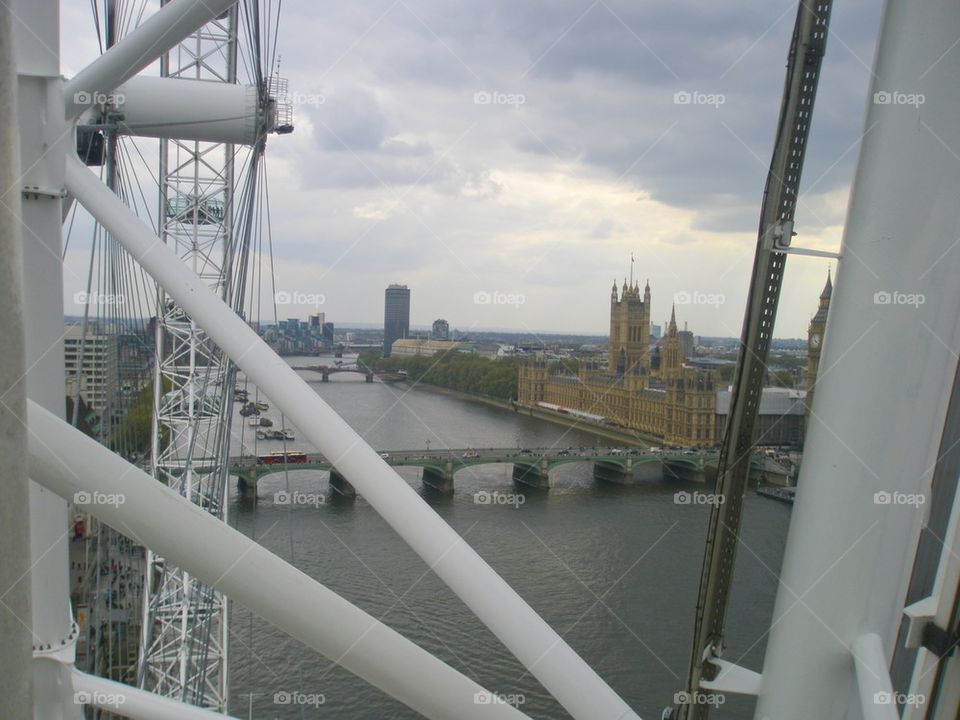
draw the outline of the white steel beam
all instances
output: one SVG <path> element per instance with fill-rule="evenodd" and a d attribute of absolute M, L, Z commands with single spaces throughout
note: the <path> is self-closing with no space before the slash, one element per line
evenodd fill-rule
<path fill-rule="evenodd" d="M 188 270 L 160 240 L 76 159 L 68 160 L 67 185 L 79 202 L 117 239 L 246 374 L 337 468 L 406 542 L 576 719 L 635 718 L 633 711 L 515 591 L 405 482 L 388 464 L 277 355 L 195 275 Z"/>
<path fill-rule="evenodd" d="M 22 238 L 23 307 L 28 317 L 24 335 L 27 397 L 61 417 L 65 416 L 64 327 L 62 244 L 62 200 L 64 184 L 64 157 L 76 151 L 72 133 L 64 118 L 59 52 L 59 3 L 54 0 L 18 0 L 12 5 L 16 19 L 27 28 L 14 34 L 18 76 L 17 122 L 20 144 L 20 166 L 15 187 L 21 194 L 20 222 Z M 33 646 L 44 651 L 66 644 L 72 631 L 69 579 L 67 502 L 34 482 L 30 489 L 30 569 Z M 34 717 L 55 720 L 82 718 L 82 709 L 72 703 L 67 673 L 50 664 L 33 666 Z"/>
<path fill-rule="evenodd" d="M 111 716 L 118 716 L 140 720 L 222 720 L 230 716 L 189 705 L 136 688 L 129 685 L 82 672 L 74 668 L 72 672 L 74 699 L 77 703 L 109 711 Z M 52 662 L 44 659 L 35 662 Z"/>
<path fill-rule="evenodd" d="M 227 11 L 237 0 L 172 0 L 65 84 L 63 93 L 67 119 L 74 118 L 90 106 L 86 99 L 109 95 L 113 90 L 138 73 L 203 25 Z"/>
<path fill-rule="evenodd" d="M 523 714 L 507 704 L 478 704 L 474 698 L 488 691 L 296 568 L 130 464 L 117 455 L 32 402 L 28 407 L 30 473 L 50 490 L 65 498 L 83 491 L 91 496 L 90 513 L 150 547 L 153 551 L 211 585 L 308 646 L 320 652 L 428 718 L 523 718 Z"/>
<path fill-rule="evenodd" d="M 30 515 L 23 510 L 29 506 L 30 486 L 22 450 L 26 441 L 26 396 L 23 378 L 25 372 L 20 215 L 19 159 L 16 108 L 16 79 L 13 54 L 12 12 L 8 4 L 0 5 L 0 257 L 4 258 L 0 266 L 0 338 L 0 452 L 0 495 L 0 634 L 0 693 L 8 720 L 29 720 L 33 717 L 32 672 L 29 661 L 32 650 L 30 556 L 25 550 L 30 544 Z"/>
<path fill-rule="evenodd" d="M 882 22 L 860 156 L 852 188 L 841 253 L 847 259 L 839 268 L 832 297 L 815 396 L 762 674 L 763 680 L 755 717 L 782 720 L 861 717 L 857 678 L 851 656 L 856 639 L 865 633 L 877 633 L 888 658 L 895 640 L 941 440 L 960 348 L 960 253 L 955 246 L 960 219 L 960 164 L 955 153 L 960 147 L 960 96 L 956 81 L 960 74 L 960 53 L 952 52 L 960 26 L 960 3 L 937 0 L 888 0 Z"/>
<path fill-rule="evenodd" d="M 861 712 L 864 720 L 898 720 L 899 714 L 897 706 L 894 701 L 893 690 L 888 668 L 888 662 L 884 654 L 883 643 L 876 633 L 866 633 L 855 640 L 852 648 L 855 666 L 855 672 L 860 699 Z"/>
<path fill-rule="evenodd" d="M 117 129 L 121 134 L 139 136 L 249 145 L 257 141 L 268 128 L 259 107 L 257 89 L 253 86 L 181 78 L 136 76 L 117 88 L 115 94 L 117 110 L 122 116 Z"/>
<path fill-rule="evenodd" d="M 714 658 L 710 662 L 718 667 L 717 677 L 711 681 L 702 680 L 699 687 L 706 690 L 723 693 L 732 693 L 750 695 L 757 695 L 762 687 L 762 676 L 754 671 L 719 658 Z"/>

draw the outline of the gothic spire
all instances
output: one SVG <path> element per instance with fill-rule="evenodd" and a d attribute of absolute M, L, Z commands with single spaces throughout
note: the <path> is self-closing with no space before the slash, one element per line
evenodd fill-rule
<path fill-rule="evenodd" d="M 828 277 L 825 285 L 820 297 L 821 300 L 830 300 L 832 293 L 832 288 L 831 271 L 832 270 L 828 269 Z"/>

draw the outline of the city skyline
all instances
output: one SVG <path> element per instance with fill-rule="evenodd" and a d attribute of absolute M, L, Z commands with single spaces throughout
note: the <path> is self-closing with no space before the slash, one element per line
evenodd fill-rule
<path fill-rule="evenodd" d="M 450 331 L 501 332 L 516 334 L 540 333 L 554 335 L 558 334 L 588 337 L 606 337 L 610 333 L 602 328 L 591 330 L 576 330 L 560 327 L 525 327 L 468 325 L 448 318 Z M 668 303 L 667 317 L 675 307 L 680 314 L 677 320 L 682 332 L 690 331 L 696 336 L 738 339 L 740 334 L 728 334 L 704 332 L 692 324 L 682 313 L 689 306 L 675 296 L 661 301 Z M 317 314 L 319 307 L 329 307 L 326 302 L 322 305 L 310 304 L 277 304 L 277 322 L 293 319 L 306 320 Z M 430 333 L 434 324 L 445 312 L 438 307 L 435 312 L 421 309 L 419 315 L 415 316 L 412 309 L 416 307 L 411 301 L 408 332 Z M 336 322 L 337 327 L 343 329 L 376 329 L 385 327 L 383 320 L 347 318 Z M 651 329 L 664 331 L 670 318 L 651 315 Z M 74 307 L 72 311 L 67 297 L 65 319 L 82 317 L 82 306 Z M 790 340 L 804 339 L 808 331 L 804 330 L 796 335 L 783 335 L 775 333 L 775 339 Z M 815 297 L 807 300 L 811 309 L 808 313 L 808 323 L 816 314 Z M 271 314 L 258 322 L 262 325 L 269 326 L 275 324 Z M 322 297 L 318 293 L 295 291 L 300 295 L 307 297 Z M 297 295 L 284 290 L 278 290 L 277 295 L 285 297 Z M 415 289 L 401 283 L 389 283 L 407 288 L 412 294 Z M 329 311 L 319 311 L 320 316 L 329 315 Z M 383 318 L 383 304 L 379 313 Z M 828 267 L 825 272 L 831 273 L 832 269 Z"/>
<path fill-rule="evenodd" d="M 651 337 L 657 337 L 656 331 L 665 331 L 669 323 L 669 316 L 677 315 L 677 321 L 681 334 L 689 332 L 696 336 L 724 338 L 739 338 L 739 333 L 735 335 L 713 334 L 701 331 L 690 323 L 683 314 L 691 305 L 701 301 L 706 303 L 712 300 L 708 293 L 700 297 L 691 297 L 689 293 L 682 292 L 661 301 L 667 303 L 668 310 L 664 318 L 651 313 Z M 431 316 L 433 320 L 414 320 L 412 310 L 415 306 L 410 300 L 414 289 L 403 283 L 391 283 L 386 287 L 406 290 L 409 306 L 406 310 L 407 324 L 407 331 L 430 332 L 435 331 L 437 322 L 448 323 L 448 331 L 465 331 L 468 327 L 441 317 L 442 311 L 434 313 L 426 310 L 421 313 L 424 317 Z M 561 327 L 553 328 L 530 328 L 473 326 L 468 329 L 480 332 L 540 333 L 579 335 L 586 337 L 604 337 L 610 334 L 605 331 L 572 331 Z M 346 319 L 339 322 L 340 328 L 358 328 L 373 329 L 386 326 L 386 322 Z M 774 335 L 778 339 L 802 339 L 806 337 L 807 329 L 795 336 Z M 816 313 L 815 299 L 811 298 L 808 303 L 812 309 L 808 314 L 808 320 L 813 319 Z M 312 312 L 313 306 L 292 306 L 303 312 Z M 288 318 L 297 318 L 297 314 L 287 315 L 281 313 L 278 317 L 282 320 Z M 622 282 L 627 282 L 627 277 L 622 281 L 614 281 L 614 286 L 619 288 Z M 826 273 L 828 277 L 832 275 L 832 268 L 828 266 Z M 284 291 L 278 291 L 278 294 L 290 295 Z M 656 307 L 656 303 L 651 300 L 651 307 Z M 651 281 L 645 280 L 648 286 Z"/>
<path fill-rule="evenodd" d="M 632 251 L 641 281 L 649 276 L 658 299 L 652 318 L 659 323 L 670 315 L 666 299 L 680 293 L 723 296 L 722 304 L 692 304 L 681 314 L 700 335 L 739 336 L 793 15 L 778 6 L 740 1 L 710 10 L 685 1 L 652 10 L 615 2 L 590 7 L 561 2 L 536 20 L 514 4 L 502 3 L 495 28 L 480 9 L 469 9 L 467 22 L 433 1 L 410 8 L 375 4 L 332 8 L 322 23 L 307 4 L 289 3 L 280 31 L 284 73 L 298 97 L 293 135 L 268 141 L 277 287 L 325 295 L 328 316 L 375 323 L 382 311 L 377 290 L 398 279 L 418 292 L 411 320 L 419 326 L 443 315 L 460 327 L 599 334 L 605 330 L 605 307 L 595 290 L 623 277 Z M 826 57 L 796 220 L 797 245 L 835 251 L 842 235 L 852 168 L 858 154 L 879 8 L 857 0 L 834 9 L 830 33 L 839 38 Z M 828 261 L 791 256 L 787 266 L 776 337 L 803 337 Z M 88 242 L 80 217 L 67 255 L 66 312 L 76 314 L 73 294 L 84 289 Z M 65 34 L 64 72 L 68 75 L 95 49 L 96 38 Z M 476 305 L 477 292 L 522 297 L 523 303 Z M 64 27 L 88 22 L 87 7 L 64 7 Z M 411 41 L 421 48 L 419 59 L 398 61 Z M 261 299 L 263 317 L 272 317 L 267 295 Z"/>

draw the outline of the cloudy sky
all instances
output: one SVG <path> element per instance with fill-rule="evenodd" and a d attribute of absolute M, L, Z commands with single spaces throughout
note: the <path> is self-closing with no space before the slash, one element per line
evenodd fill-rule
<path fill-rule="evenodd" d="M 355 4 L 286 0 L 279 30 L 280 74 L 289 78 L 296 105 L 294 135 L 270 137 L 267 154 L 278 289 L 324 297 L 322 309 L 336 323 L 382 322 L 384 287 L 393 281 L 412 288 L 412 323 L 421 325 L 443 316 L 455 327 L 605 333 L 611 281 L 621 283 L 635 255 L 634 275 L 652 286 L 654 323 L 668 318 L 674 296 L 694 301 L 678 307 L 678 319 L 702 335 L 739 335 L 767 164 L 770 157 L 797 1 L 741 0 L 710 4 L 699 0 L 492 0 L 476 3 L 429 0 L 371 0 Z M 835 6 L 795 226 L 799 246 L 837 250 L 862 129 L 879 18 L 879 2 L 848 0 Z M 776 335 L 803 337 L 827 272 L 828 260 L 790 257 Z M 63 55 L 66 74 L 95 48 L 95 40 L 69 38 Z M 89 16 L 88 4 L 79 2 L 63 16 L 65 25 Z M 313 307 L 287 305 L 280 317 L 305 317 Z M 82 266 L 82 242 L 67 259 Z"/>

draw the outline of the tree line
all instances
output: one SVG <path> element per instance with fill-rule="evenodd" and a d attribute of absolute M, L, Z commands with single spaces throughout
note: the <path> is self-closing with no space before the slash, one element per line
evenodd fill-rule
<path fill-rule="evenodd" d="M 510 358 L 494 360 L 471 353 L 449 350 L 431 357 L 423 356 L 378 358 L 374 352 L 360 357 L 361 362 L 375 370 L 390 371 L 405 370 L 411 382 L 420 382 L 461 392 L 482 395 L 504 400 L 517 398 L 518 370 L 518 360 Z"/>

